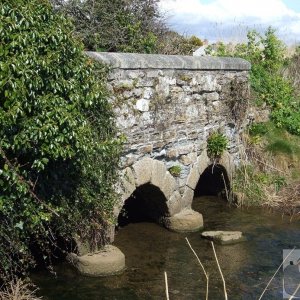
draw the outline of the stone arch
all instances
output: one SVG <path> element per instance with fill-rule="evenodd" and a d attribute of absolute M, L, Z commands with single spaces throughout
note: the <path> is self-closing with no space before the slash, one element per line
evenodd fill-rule
<path fill-rule="evenodd" d="M 211 159 L 208 157 L 206 149 L 197 157 L 197 161 L 192 165 L 184 190 L 182 198 L 182 207 L 187 208 L 191 208 L 192 203 L 194 196 L 198 193 L 195 193 L 198 184 L 201 176 L 205 171 L 212 163 Z M 225 151 L 217 164 L 224 168 L 224 172 L 227 184 L 229 187 L 229 178 L 233 172 L 234 166 L 233 159 L 229 152 Z"/>
<path fill-rule="evenodd" d="M 222 165 L 218 163 L 215 164 L 210 164 L 203 172 L 200 177 L 195 189 L 195 196 L 202 196 L 206 195 L 208 196 L 213 195 L 215 196 L 220 195 L 226 199 L 226 191 L 228 192 L 230 189 L 230 182 L 226 168 Z"/>
<path fill-rule="evenodd" d="M 194 196 L 194 191 L 196 187 L 200 177 L 203 171 L 209 166 L 210 162 L 210 160 L 205 149 L 202 152 L 197 158 L 196 162 L 192 165 L 184 190 L 182 199 L 182 203 L 183 207 L 187 208 L 191 208 L 192 203 Z"/>
<path fill-rule="evenodd" d="M 125 200 L 124 204 L 120 213 L 118 217 L 118 225 L 122 227 L 130 223 L 143 222 L 147 221 L 152 222 L 163 223 L 164 218 L 168 216 L 168 209 L 167 202 L 165 196 L 159 188 L 150 183 L 145 183 L 145 184 L 138 186 L 128 199 Z"/>
<path fill-rule="evenodd" d="M 120 196 L 120 200 L 114 211 L 116 217 L 118 216 L 125 202 L 137 189 L 138 191 L 146 189 L 147 190 L 150 188 L 157 191 L 165 199 L 167 210 L 165 214 L 169 216 L 181 210 L 180 201 L 181 197 L 177 190 L 177 184 L 175 179 L 169 172 L 163 162 L 147 157 L 134 163 L 132 166 L 124 169 L 121 174 L 121 182 L 118 188 Z"/>

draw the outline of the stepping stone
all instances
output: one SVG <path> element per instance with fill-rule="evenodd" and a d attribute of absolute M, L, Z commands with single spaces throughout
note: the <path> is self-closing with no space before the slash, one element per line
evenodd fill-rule
<path fill-rule="evenodd" d="M 68 260 L 76 267 L 80 274 L 87 276 L 94 277 L 99 277 L 120 274 L 125 270 L 125 257 L 123 253 L 116 247 L 111 245 L 107 245 L 102 250 L 92 254 L 87 254 L 82 256 L 78 256 L 74 253 L 70 253 L 68 256 Z"/>
<path fill-rule="evenodd" d="M 216 242 L 220 244 L 232 244 L 240 242 L 245 240 L 245 239 L 240 231 L 205 231 L 201 233 L 201 235 L 202 237 Z"/>

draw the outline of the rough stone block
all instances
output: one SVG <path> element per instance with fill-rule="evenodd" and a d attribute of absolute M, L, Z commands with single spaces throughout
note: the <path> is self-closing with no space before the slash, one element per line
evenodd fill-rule
<path fill-rule="evenodd" d="M 179 160 L 183 165 L 187 166 L 195 162 L 196 162 L 197 158 L 197 154 L 194 152 L 192 153 L 190 153 L 186 155 L 182 155 L 179 159 Z"/>
<path fill-rule="evenodd" d="M 161 189 L 165 196 L 168 201 L 175 190 L 177 185 L 176 182 L 175 178 L 168 172 L 167 172 L 162 185 L 162 189 Z"/>
<path fill-rule="evenodd" d="M 173 159 L 177 158 L 178 155 L 178 151 L 175 149 L 170 149 L 168 150 L 167 151 L 166 155 L 169 159 Z"/>
<path fill-rule="evenodd" d="M 146 99 L 150 99 L 153 95 L 154 92 L 152 88 L 148 87 L 144 89 L 143 94 L 143 98 Z"/>
<path fill-rule="evenodd" d="M 72 253 L 68 255 L 68 260 L 76 267 L 80 274 L 87 276 L 94 277 L 99 277 L 120 274 L 125 268 L 125 257 L 123 253 L 116 247 L 111 245 L 106 245 L 104 249 L 98 252 L 84 255 L 82 256 L 77 256 L 76 254 Z"/>
<path fill-rule="evenodd" d="M 197 157 L 197 161 L 198 171 L 200 175 L 204 172 L 204 171 L 209 165 L 210 164 L 210 160 L 207 155 L 207 152 L 205 151 L 204 150 L 198 158 Z"/>
<path fill-rule="evenodd" d="M 234 164 L 232 156 L 230 155 L 228 151 L 224 151 L 221 158 L 219 162 L 225 169 L 227 173 L 228 176 L 230 177 L 234 171 Z"/>
<path fill-rule="evenodd" d="M 205 94 L 207 101 L 215 101 L 219 100 L 219 94 L 216 92 L 211 92 L 213 93 L 209 93 Z"/>
<path fill-rule="evenodd" d="M 149 158 L 145 158 L 141 160 L 136 162 L 133 166 L 133 168 L 135 179 L 136 186 L 140 186 L 142 185 L 150 182 L 152 173 L 152 166 L 153 160 Z"/>
<path fill-rule="evenodd" d="M 200 177 L 200 175 L 198 171 L 198 167 L 196 163 L 195 163 L 191 169 L 190 173 L 188 177 L 186 185 L 192 189 L 194 190 L 195 189 Z"/>
<path fill-rule="evenodd" d="M 134 191 L 136 187 L 135 185 L 135 181 L 133 173 L 131 169 L 132 168 L 127 167 L 123 172 L 123 175 L 121 175 L 122 179 L 122 183 L 121 184 L 122 188 L 121 197 L 122 202 L 124 202 Z"/>
<path fill-rule="evenodd" d="M 152 166 L 152 174 L 150 183 L 160 188 L 162 188 L 162 184 L 166 175 L 166 168 L 163 162 L 156 160 L 154 160 Z"/>
<path fill-rule="evenodd" d="M 168 209 L 169 207 L 169 212 L 170 216 L 172 216 L 178 213 L 182 210 L 181 200 L 181 196 L 179 192 L 177 191 L 175 191 L 171 196 L 168 202 L 167 203 Z"/>
<path fill-rule="evenodd" d="M 146 145 L 139 148 L 139 151 L 144 154 L 149 153 L 151 153 L 153 149 L 153 147 L 150 143 L 150 145 Z"/>
<path fill-rule="evenodd" d="M 189 187 L 190 186 L 185 186 L 185 190 L 183 194 L 182 201 L 182 206 L 186 208 L 190 208 L 194 197 L 194 190 Z"/>
<path fill-rule="evenodd" d="M 201 214 L 191 209 L 185 209 L 171 217 L 165 219 L 165 226 L 170 230 L 177 232 L 194 232 L 199 230 L 204 227 L 203 226 L 203 218 Z"/>
<path fill-rule="evenodd" d="M 142 98 L 142 99 L 137 100 L 136 105 L 136 109 L 142 112 L 146 112 L 149 111 L 149 107 L 150 101 L 147 99 Z"/>

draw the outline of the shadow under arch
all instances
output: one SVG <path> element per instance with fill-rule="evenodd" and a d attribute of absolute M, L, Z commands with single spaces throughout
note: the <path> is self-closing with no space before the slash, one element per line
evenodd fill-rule
<path fill-rule="evenodd" d="M 196 187 L 194 195 L 197 197 L 204 196 L 220 196 L 226 200 L 226 189 L 229 194 L 230 188 L 230 181 L 226 169 L 222 165 L 218 164 L 211 164 L 204 170 L 200 177 Z"/>
<path fill-rule="evenodd" d="M 160 222 L 161 218 L 167 216 L 168 214 L 167 200 L 161 190 L 157 187 L 147 182 L 146 184 L 139 186 L 124 203 L 118 217 L 118 227 L 122 227 L 128 225 L 129 223 L 148 222 Z"/>

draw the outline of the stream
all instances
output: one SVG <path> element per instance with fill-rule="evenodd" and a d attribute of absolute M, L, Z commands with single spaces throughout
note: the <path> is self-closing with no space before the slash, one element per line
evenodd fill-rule
<path fill-rule="evenodd" d="M 118 230 L 114 244 L 122 250 L 126 257 L 126 271 L 121 275 L 103 278 L 91 278 L 80 276 L 68 265 L 64 263 L 55 267 L 56 277 L 45 271 L 35 271 L 31 277 L 40 289 L 39 293 L 49 300 L 105 300 L 166 299 L 165 293 L 164 272 L 167 271 L 170 300 L 187 300 L 205 299 L 206 282 L 205 277 L 195 257 L 184 240 L 187 237 L 203 264 L 210 277 L 209 292 L 209 299 L 224 299 L 223 286 L 210 242 L 201 238 L 199 232 L 184 234 L 170 232 L 156 223 L 132 223 Z M 193 209 L 203 214 L 205 230 L 238 230 L 244 233 L 246 241 L 231 245 L 215 245 L 216 251 L 226 282 L 228 299 L 258 299 L 266 285 L 282 261 L 282 249 L 300 248 L 300 238 L 299 221 L 290 222 L 288 218 L 261 208 L 241 209 L 232 208 L 224 201 L 212 196 L 194 198 Z M 262 299 L 282 299 L 282 270 L 280 270 Z"/>

